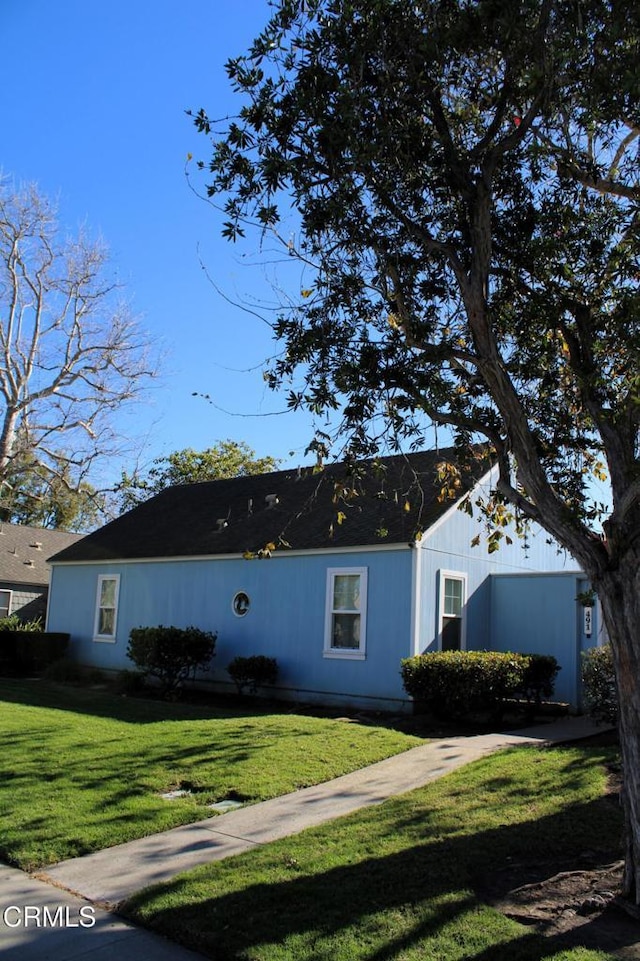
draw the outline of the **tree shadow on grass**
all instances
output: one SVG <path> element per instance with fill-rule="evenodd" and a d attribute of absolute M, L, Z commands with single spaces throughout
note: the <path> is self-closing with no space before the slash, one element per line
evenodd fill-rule
<path fill-rule="evenodd" d="M 197 870 L 195 894 L 191 874 L 136 895 L 123 906 L 123 913 L 219 961 L 266 958 L 277 944 L 279 958 L 337 961 L 342 958 L 384 961 L 416 957 L 430 961 L 540 961 L 587 939 L 589 923 L 582 927 L 575 943 L 569 934 L 549 938 L 506 918 L 482 903 L 473 886 L 478 873 L 501 869 L 513 860 L 536 861 L 544 873 L 544 861 L 552 862 L 549 875 L 575 867 L 578 846 L 592 840 L 589 856 L 594 866 L 611 861 L 616 831 L 600 831 L 611 814 L 611 805 L 605 798 L 579 805 L 552 816 L 461 836 L 431 836 L 415 806 L 413 824 L 408 808 L 403 822 L 400 798 L 394 816 L 367 813 L 370 835 L 356 847 L 348 840 L 354 815 L 335 823 L 335 839 L 317 843 L 315 829 L 247 855 Z M 401 849 L 380 857 L 370 853 L 393 836 L 394 827 L 407 836 Z M 215 891 L 238 885 L 245 873 L 264 880 L 215 896 Z M 340 852 L 340 828 L 345 829 L 345 856 Z M 335 847 L 328 859 L 343 863 L 325 864 L 330 846 Z M 576 833 L 566 830 L 573 823 Z"/>
<path fill-rule="evenodd" d="M 378 760 L 377 735 L 355 751 L 351 729 L 258 712 L 239 714 L 204 712 L 191 706 L 139 701 L 38 682 L 9 684 L 0 680 L 0 696 L 5 702 L 2 711 L 8 727 L 0 735 L 0 815 L 8 817 L 0 844 L 0 859 L 29 868 L 75 856 L 214 815 L 206 805 L 232 797 L 249 803 L 293 791 L 298 787 L 330 779 L 364 763 L 364 753 L 369 749 L 371 762 Z M 188 796 L 168 803 L 160 795 L 177 788 L 188 789 Z"/>
<path fill-rule="evenodd" d="M 244 705 L 212 696 L 210 703 L 172 702 L 149 697 L 133 697 L 118 695 L 108 690 L 88 686 L 64 685 L 40 679 L 14 679 L 2 677 L 0 681 L 0 700 L 29 706 L 50 708 L 137 724 L 152 723 L 164 720 L 196 720 L 251 717 L 265 713 L 259 704 L 252 702 Z"/>
<path fill-rule="evenodd" d="M 0 675 L 0 700 L 29 706 L 50 708 L 138 724 L 151 723 L 161 720 L 201 720 L 295 714 L 329 720 L 341 718 L 363 726 L 379 727 L 422 738 L 471 737 L 496 731 L 511 730 L 533 722 L 551 722 L 552 717 L 535 718 L 527 717 L 520 711 L 505 718 L 498 724 L 482 718 L 457 722 L 445 722 L 434 717 L 410 714 L 393 715 L 384 712 L 350 711 L 344 709 L 230 693 L 210 693 L 203 690 L 187 690 L 181 700 L 165 701 L 150 690 L 135 694 L 119 694 L 107 685 L 76 684 L 56 682 L 41 678 L 14 678 Z"/>

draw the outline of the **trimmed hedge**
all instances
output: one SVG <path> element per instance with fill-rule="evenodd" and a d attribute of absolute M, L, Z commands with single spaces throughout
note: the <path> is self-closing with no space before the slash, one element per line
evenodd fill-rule
<path fill-rule="evenodd" d="M 239 694 L 243 693 L 244 688 L 248 686 L 250 693 L 256 694 L 258 687 L 275 683 L 278 671 L 276 659 L 260 655 L 244 657 L 238 656 L 229 663 L 227 670 L 236 685 Z"/>
<path fill-rule="evenodd" d="M 471 713 L 486 713 L 498 715 L 502 712 L 505 700 L 513 697 L 524 688 L 531 658 L 521 654 L 479 651 L 448 651 L 428 653 L 405 659 L 401 662 L 401 672 L 405 690 L 417 703 L 417 709 L 445 718 L 461 717 Z"/>
<path fill-rule="evenodd" d="M 156 627 L 142 627 L 132 629 L 130 633 L 127 655 L 140 670 L 144 676 L 151 676 L 159 681 L 162 693 L 167 697 L 175 694 L 189 676 L 195 676 L 196 669 L 206 667 L 214 655 L 217 634 L 203 631 L 192 626 L 183 629 L 172 626 L 166 627 L 161 625 Z"/>
<path fill-rule="evenodd" d="M 611 648 L 609 644 L 602 647 L 592 648 L 582 654 L 582 677 L 584 689 L 585 712 L 597 721 L 616 725 L 618 718 L 618 700 L 614 666 Z"/>
<path fill-rule="evenodd" d="M 0 630 L 0 673 L 21 676 L 41 673 L 50 665 L 64 656 L 70 640 L 70 633 L 54 632 L 45 632 L 27 629 Z"/>

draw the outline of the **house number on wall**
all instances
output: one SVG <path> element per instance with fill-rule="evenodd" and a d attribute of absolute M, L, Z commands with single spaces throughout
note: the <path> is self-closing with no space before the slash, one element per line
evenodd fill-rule
<path fill-rule="evenodd" d="M 585 636 L 589 637 L 592 635 L 593 615 L 593 607 L 587 606 L 589 607 L 584 607 L 584 632 Z"/>

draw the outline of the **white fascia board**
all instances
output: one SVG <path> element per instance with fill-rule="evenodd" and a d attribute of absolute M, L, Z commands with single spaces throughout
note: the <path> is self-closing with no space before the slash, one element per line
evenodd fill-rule
<path fill-rule="evenodd" d="M 161 563 L 236 560 L 245 560 L 244 554 L 240 553 L 231 554 L 145 557 L 139 558 L 108 558 L 93 560 L 56 561 L 51 563 L 52 567 L 96 566 Z M 414 548 L 407 543 L 402 542 L 393 544 L 377 545 L 366 545 L 350 547 L 297 550 L 293 549 L 283 549 L 274 551 L 269 558 L 248 558 L 249 561 L 271 560 L 288 557 L 346 555 L 367 552 L 383 553 L 408 551 Z"/>
<path fill-rule="evenodd" d="M 420 539 L 416 543 L 416 548 L 413 553 L 411 564 L 411 599 L 410 622 L 410 657 L 419 654 L 420 627 L 421 619 L 422 588 L 421 575 L 422 559 L 423 555 L 420 549 Z"/>
<path fill-rule="evenodd" d="M 586 578 L 584 572 L 578 569 L 571 569 L 566 571 L 562 570 L 533 571 L 494 572 L 490 572 L 488 576 L 494 578 L 507 578 L 511 577 L 524 578 L 546 577 L 579 578 Z"/>

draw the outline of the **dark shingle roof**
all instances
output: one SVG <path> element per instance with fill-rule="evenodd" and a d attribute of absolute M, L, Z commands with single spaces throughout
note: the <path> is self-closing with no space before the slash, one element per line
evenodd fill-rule
<path fill-rule="evenodd" d="M 46 586 L 49 582 L 49 566 L 47 562 L 51 555 L 79 541 L 82 535 L 61 531 L 7 523 L 2 522 L 0 526 L 0 581 L 33 586 Z"/>
<path fill-rule="evenodd" d="M 425 530 L 451 506 L 452 499 L 438 500 L 442 482 L 437 481 L 437 464 L 456 459 L 453 450 L 443 450 L 391 456 L 359 463 L 355 497 L 345 497 L 342 491 L 352 485 L 343 463 L 328 466 L 318 473 L 310 468 L 171 487 L 56 555 L 55 562 L 98 561 L 145 558 L 205 556 L 257 552 L 270 544 L 298 549 L 326 549 L 412 542 L 418 529 Z M 489 461 L 478 447 L 474 470 L 464 474 L 459 493 L 460 497 L 489 469 Z"/>

